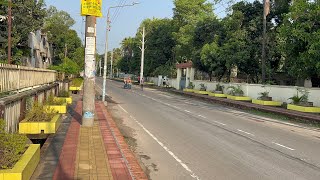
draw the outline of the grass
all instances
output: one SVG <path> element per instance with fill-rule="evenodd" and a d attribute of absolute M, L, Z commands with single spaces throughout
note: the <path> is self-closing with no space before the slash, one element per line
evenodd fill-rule
<path fill-rule="evenodd" d="M 76 78 L 72 80 L 71 85 L 71 86 L 80 87 L 82 84 L 84 80 L 82 79 L 84 78 Z"/>
<path fill-rule="evenodd" d="M 300 125 L 311 127 L 320 128 L 320 122 L 308 120 L 305 120 L 297 118 L 293 118 L 278 114 L 266 112 L 261 111 L 257 110 L 243 110 L 246 112 L 255 115 L 273 119 L 285 122 L 294 123 Z"/>

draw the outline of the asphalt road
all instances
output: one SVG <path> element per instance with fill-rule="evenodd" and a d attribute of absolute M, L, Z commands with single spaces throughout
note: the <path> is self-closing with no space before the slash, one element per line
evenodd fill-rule
<path fill-rule="evenodd" d="M 259 179 L 301 179 L 320 180 L 320 132 L 312 129 L 295 126 L 291 124 L 284 124 L 278 121 L 253 115 L 216 104 L 205 103 L 195 99 L 147 88 L 143 92 L 137 86 L 130 90 L 122 89 L 123 83 L 107 81 L 107 92 L 118 104 L 113 113 L 121 117 L 125 125 L 132 130 L 137 143 L 136 152 L 143 157 L 142 161 L 149 169 L 151 179 L 212 179 L 225 180 L 234 179 L 238 180 Z M 97 91 L 101 92 L 102 79 L 97 78 Z"/>

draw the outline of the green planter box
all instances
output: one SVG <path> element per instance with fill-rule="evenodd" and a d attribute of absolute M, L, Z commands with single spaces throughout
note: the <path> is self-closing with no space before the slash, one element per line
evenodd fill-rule
<path fill-rule="evenodd" d="M 25 152 L 17 163 L 16 163 L 12 169 L 2 170 L 0 170 L 0 180 L 29 180 L 34 172 L 40 160 L 40 145 L 38 144 L 31 144 Z"/>
<path fill-rule="evenodd" d="M 246 96 L 235 96 L 227 95 L 227 98 L 230 99 L 238 101 L 251 101 L 251 98 Z"/>
<path fill-rule="evenodd" d="M 58 129 L 60 125 L 62 120 L 61 115 L 57 114 L 59 115 L 54 116 L 50 122 L 28 122 L 24 120 L 19 123 L 19 133 L 22 134 L 42 134 L 43 131 L 43 134 L 55 134 Z"/>
<path fill-rule="evenodd" d="M 320 113 L 320 107 L 307 107 L 301 106 L 290 104 L 288 104 L 287 107 L 287 109 L 292 110 L 299 111 L 299 112 L 314 113 Z"/>
<path fill-rule="evenodd" d="M 282 102 L 274 101 L 267 101 L 255 99 L 253 99 L 252 102 L 253 104 L 257 104 L 267 106 L 281 106 L 282 104 Z"/>

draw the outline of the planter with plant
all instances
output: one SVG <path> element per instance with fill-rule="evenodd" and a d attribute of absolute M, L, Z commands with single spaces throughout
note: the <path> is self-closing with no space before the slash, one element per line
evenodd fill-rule
<path fill-rule="evenodd" d="M 253 104 L 257 104 L 267 106 L 281 106 L 282 104 L 282 102 L 274 101 L 272 101 L 272 97 L 269 96 L 269 92 L 267 91 L 259 93 L 260 97 L 259 95 L 258 99 L 253 99 L 252 102 Z"/>
<path fill-rule="evenodd" d="M 57 97 L 54 97 L 54 100 L 59 101 L 63 101 L 67 103 L 68 104 L 72 104 L 72 96 L 69 95 L 71 94 L 67 91 L 60 91 Z"/>
<path fill-rule="evenodd" d="M 30 111 L 26 114 L 26 118 L 22 121 L 19 124 L 19 133 L 22 134 L 34 135 L 43 134 L 55 134 L 58 129 L 62 121 L 61 116 L 58 112 L 53 110 L 53 109 L 46 108 L 43 106 L 36 103 L 35 103 Z"/>
<path fill-rule="evenodd" d="M 25 135 L 6 133 L 5 130 L 5 124 L 4 120 L 0 119 L 0 175 L 0 179 L 9 180 L 13 179 L 15 180 L 30 179 L 38 164 L 40 160 L 40 144 L 27 144 L 28 140 Z"/>
<path fill-rule="evenodd" d="M 251 98 L 247 96 L 244 96 L 244 93 L 240 85 L 236 86 L 230 86 L 226 89 L 230 90 L 228 92 L 229 95 L 227 95 L 227 98 L 230 99 L 238 101 L 251 101 Z"/>
<path fill-rule="evenodd" d="M 57 99 L 51 95 L 50 95 L 45 103 L 45 109 L 56 111 L 61 114 L 65 114 L 67 111 L 67 104 L 65 100 L 63 99 Z"/>
<path fill-rule="evenodd" d="M 186 89 L 183 89 L 184 92 L 194 92 L 195 91 L 194 88 L 194 84 L 191 82 L 189 82 L 189 84 Z"/>
<path fill-rule="evenodd" d="M 82 88 L 83 80 L 84 82 L 83 78 L 76 78 L 72 80 L 71 83 L 70 87 L 69 88 L 70 91 L 80 91 Z"/>
<path fill-rule="evenodd" d="M 201 83 L 200 85 L 199 83 L 200 88 L 197 92 L 197 90 L 193 91 L 198 94 L 207 95 L 209 94 L 209 92 L 205 90 L 208 88 L 204 85 L 206 84 Z"/>
<path fill-rule="evenodd" d="M 225 94 L 224 93 L 224 87 L 222 84 L 221 86 L 219 82 L 216 86 L 216 88 L 211 95 L 210 93 L 209 96 L 220 97 L 224 98 L 228 96 Z"/>
<path fill-rule="evenodd" d="M 320 107 L 315 107 L 313 106 L 313 102 L 309 102 L 309 92 L 305 89 L 297 89 L 297 93 L 292 97 L 288 99 L 292 100 L 291 104 L 289 104 L 287 105 L 287 109 L 303 112 L 314 113 L 320 113 Z"/>

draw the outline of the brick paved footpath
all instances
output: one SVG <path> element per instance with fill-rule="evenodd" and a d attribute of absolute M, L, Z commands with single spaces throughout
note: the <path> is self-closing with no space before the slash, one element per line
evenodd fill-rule
<path fill-rule="evenodd" d="M 40 171 L 40 175 L 33 178 L 34 179 L 43 179 L 66 180 L 73 179 L 82 180 L 94 180 L 98 179 L 107 180 L 129 180 L 133 179 L 142 180 L 146 180 L 147 178 L 135 157 L 129 148 L 112 118 L 102 102 L 96 102 L 96 119 L 93 127 L 81 127 L 80 123 L 82 111 L 82 102 L 79 100 L 75 108 L 69 128 L 63 133 L 66 133 L 65 138 L 61 140 L 63 143 L 60 152 L 54 155 L 59 156 L 56 163 L 52 163 L 47 166 L 48 162 L 43 162 L 43 166 Z M 44 157 L 44 161 L 47 161 L 48 157 Z M 59 151 L 56 148 L 55 151 Z"/>

